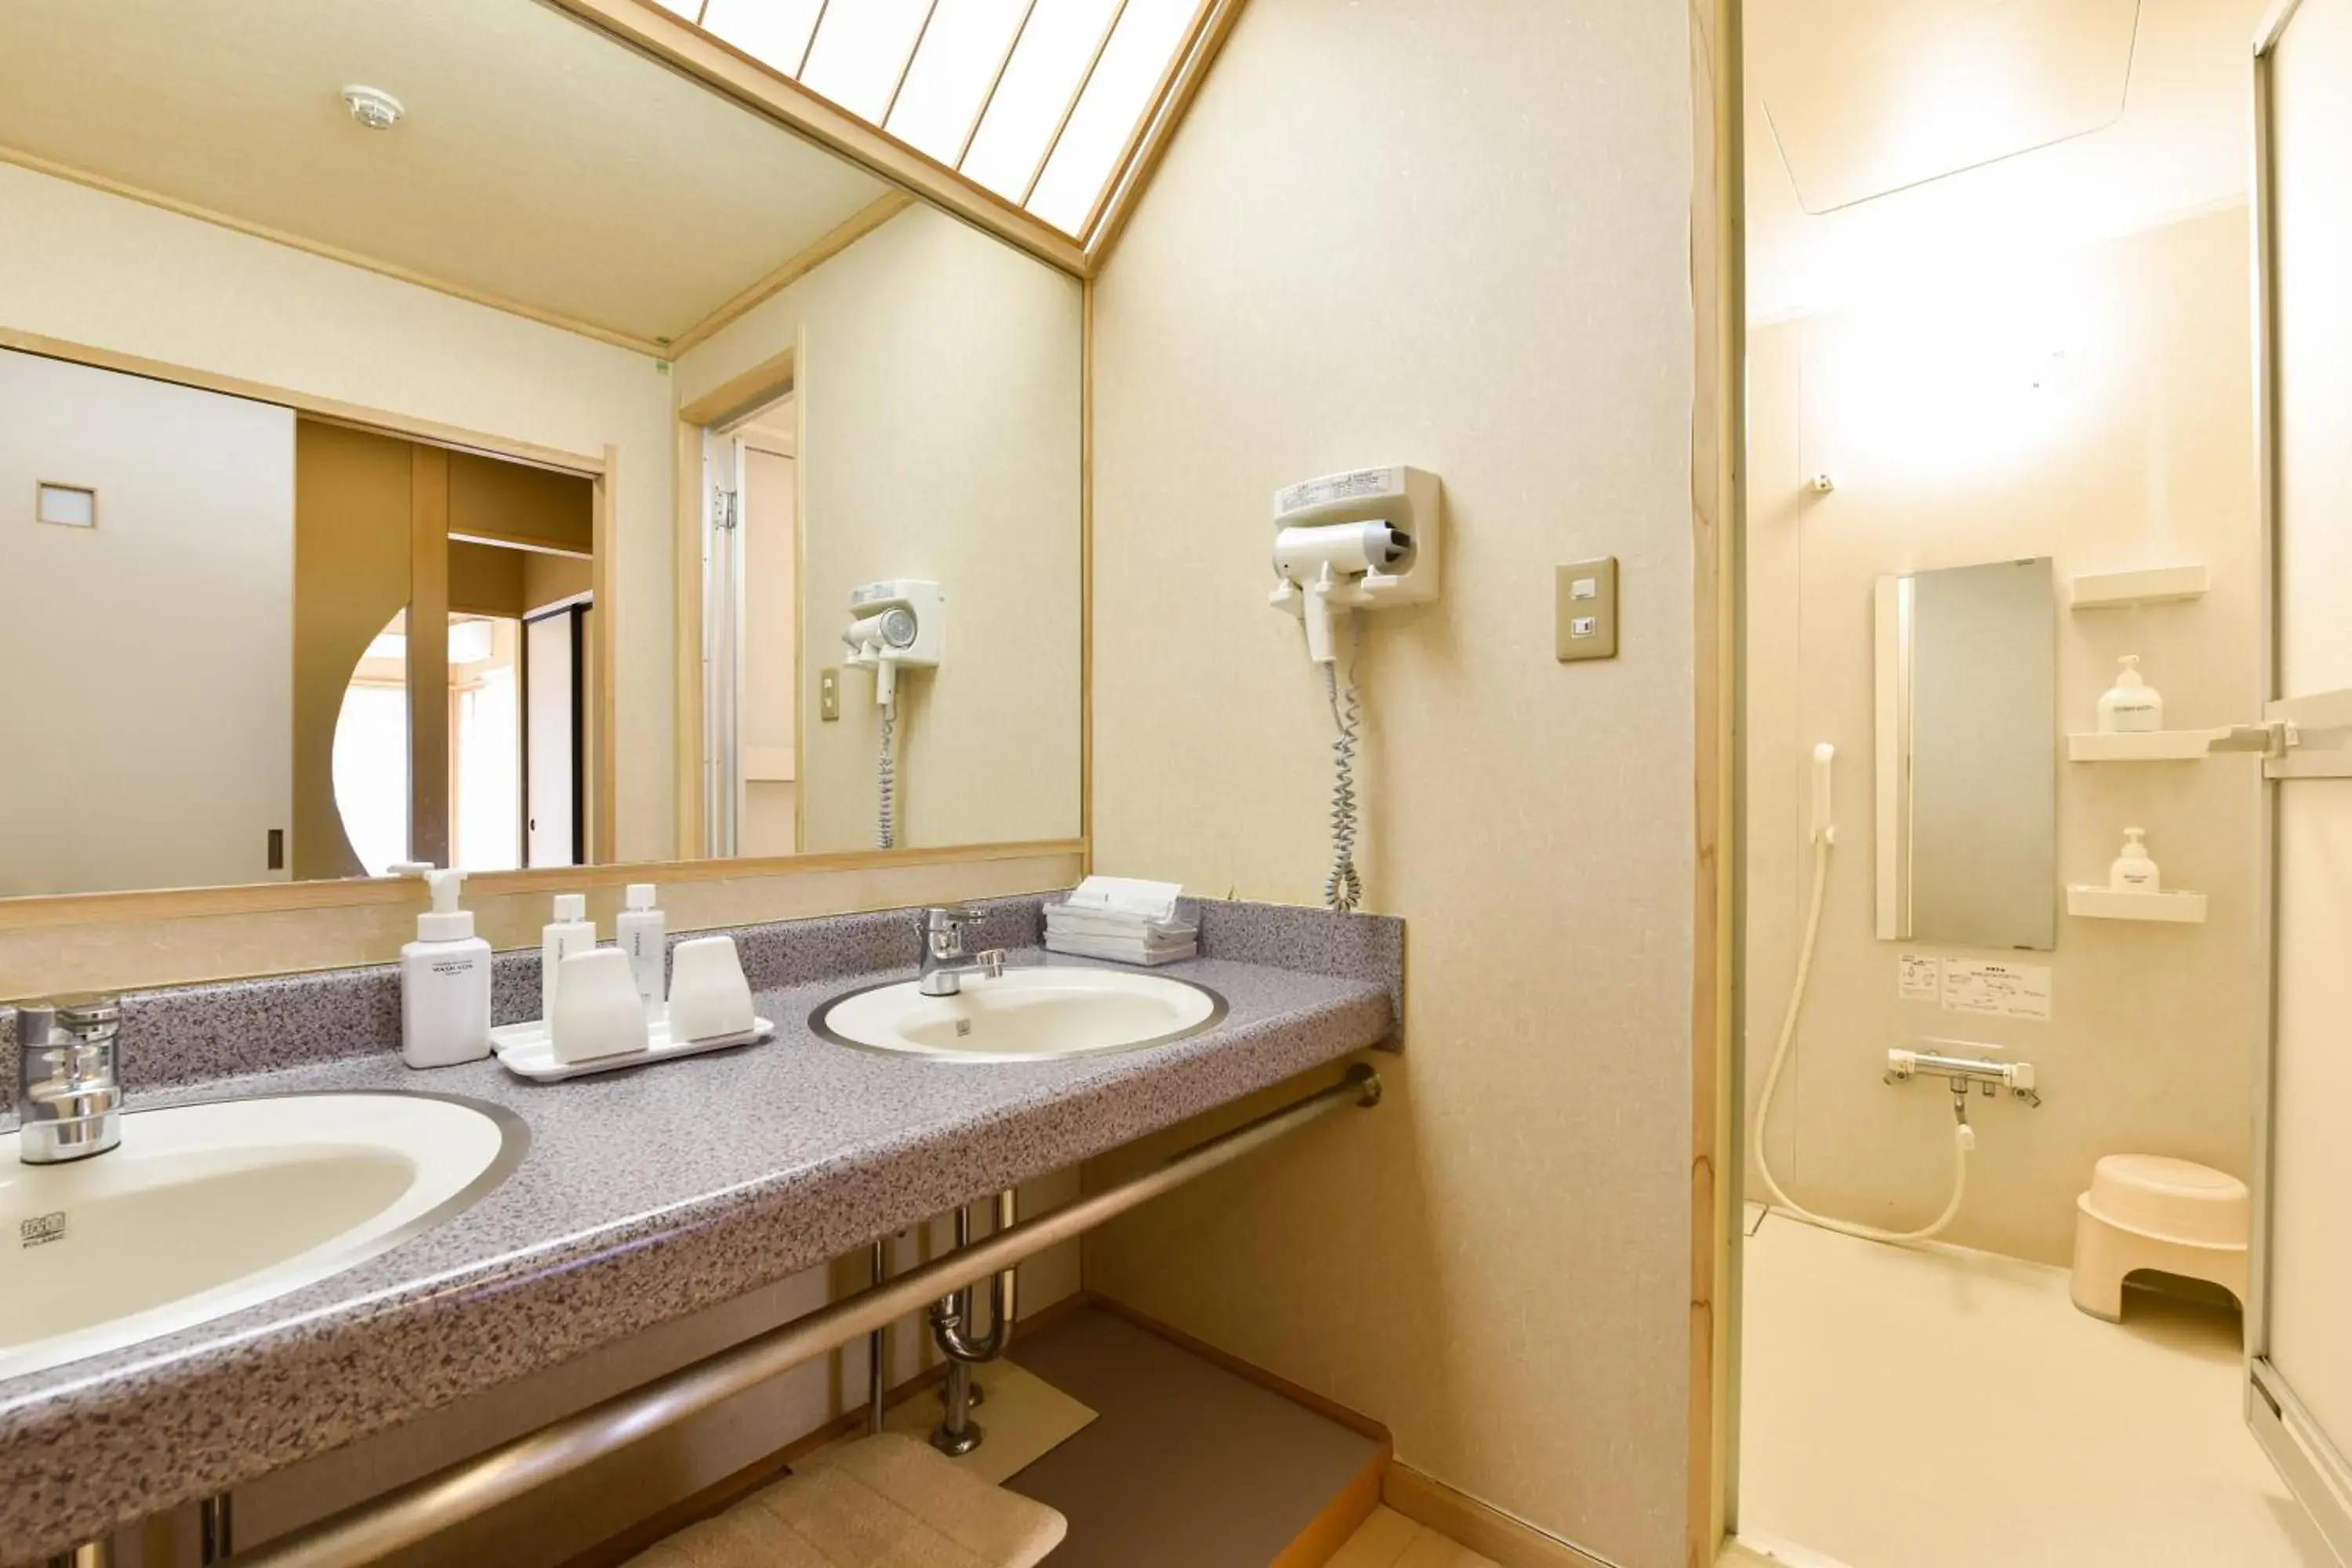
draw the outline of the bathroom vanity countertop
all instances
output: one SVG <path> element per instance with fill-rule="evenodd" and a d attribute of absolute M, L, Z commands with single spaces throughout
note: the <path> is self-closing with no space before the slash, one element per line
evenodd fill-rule
<path fill-rule="evenodd" d="M 419 1073 L 382 1054 L 133 1097 L 137 1107 L 249 1095 L 326 1090 L 418 1089 L 476 1098 L 519 1112 L 531 1130 L 531 1149 L 505 1184 L 448 1223 L 340 1274 L 243 1311 L 125 1349 L 0 1382 L 0 1539 L 33 1558 L 171 1506 L 208 1495 L 851 1252 L 874 1237 L 1095 1155 L 1389 1037 L 1396 1023 L 1391 994 L 1381 984 L 1205 958 L 1154 971 L 1209 986 L 1230 1004 L 1222 1024 L 1164 1047 L 1050 1061 L 971 1065 L 849 1048 L 814 1037 L 808 1016 L 829 997 L 910 970 L 761 991 L 757 1010 L 778 1026 L 778 1038 L 761 1046 L 551 1085 L 517 1079 L 492 1060 Z M 1029 952 L 1014 962 L 1086 963 Z"/>

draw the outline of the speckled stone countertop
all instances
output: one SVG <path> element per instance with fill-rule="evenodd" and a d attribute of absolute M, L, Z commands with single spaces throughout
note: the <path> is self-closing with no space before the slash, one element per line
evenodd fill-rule
<path fill-rule="evenodd" d="M 1395 1035 L 1402 924 L 1357 917 L 1338 937 L 1320 912 L 1211 904 L 1202 935 L 1208 956 L 1156 971 L 1208 985 L 1230 1004 L 1224 1021 L 1199 1036 L 1145 1051 L 1028 1064 L 957 1064 L 851 1049 L 811 1035 L 809 1014 L 841 991 L 912 970 L 841 972 L 866 948 L 848 941 L 824 979 L 794 978 L 764 960 L 755 934 L 740 933 L 761 1014 L 778 1024 L 778 1038 L 757 1047 L 550 1086 L 513 1079 L 492 1060 L 418 1074 L 379 1049 L 134 1095 L 134 1104 L 318 1090 L 420 1089 L 474 1098 L 515 1110 L 531 1129 L 531 1148 L 506 1183 L 452 1221 L 324 1281 L 171 1336 L 0 1383 L 0 1539 L 33 1557 L 388 1428 L 417 1415 L 780 1279 L 955 1205 L 1089 1157 Z M 1034 930 L 1033 901 L 1007 906 L 1006 921 Z M 1026 950 L 1015 963 L 1082 963 Z"/>

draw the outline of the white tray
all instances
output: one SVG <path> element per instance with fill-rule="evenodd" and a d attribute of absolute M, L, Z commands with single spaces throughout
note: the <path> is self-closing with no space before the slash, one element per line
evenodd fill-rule
<path fill-rule="evenodd" d="M 755 1017 L 751 1031 L 680 1043 L 669 1039 L 667 1018 L 656 1019 L 650 1026 L 647 1048 L 568 1063 L 556 1060 L 545 1021 L 538 1020 L 492 1028 L 492 1048 L 502 1065 L 518 1075 L 536 1081 L 553 1082 L 758 1043 L 772 1037 L 776 1026 L 767 1019 Z"/>

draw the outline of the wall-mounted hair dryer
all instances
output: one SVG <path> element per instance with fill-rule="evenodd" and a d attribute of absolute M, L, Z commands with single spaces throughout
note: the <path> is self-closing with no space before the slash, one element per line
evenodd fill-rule
<path fill-rule="evenodd" d="M 943 653 L 943 594 L 938 583 L 899 579 L 874 583 L 854 589 L 851 595 L 852 619 L 842 634 L 848 665 L 874 670 L 877 705 L 889 708 L 895 701 L 896 672 L 900 668 L 936 668 Z"/>
<path fill-rule="evenodd" d="M 1286 487 L 1275 496 L 1273 564 L 1278 582 L 1269 596 L 1271 605 L 1300 618 L 1311 662 L 1319 667 L 1336 732 L 1331 828 L 1333 860 L 1326 889 L 1326 904 L 1342 912 L 1356 909 L 1363 891 L 1352 854 L 1359 826 L 1354 770 L 1362 710 L 1354 669 L 1353 637 L 1344 688 L 1338 674 L 1333 633 L 1334 614 L 1433 600 L 1439 590 L 1440 483 L 1434 474 L 1402 466 L 1353 470 Z"/>
<path fill-rule="evenodd" d="M 1439 592 L 1440 483 L 1434 474 L 1402 466 L 1353 470 L 1286 487 L 1276 494 L 1273 565 L 1278 580 L 1268 603 L 1302 621 L 1311 661 L 1328 665 L 1334 658 L 1333 612 L 1429 601 Z"/>

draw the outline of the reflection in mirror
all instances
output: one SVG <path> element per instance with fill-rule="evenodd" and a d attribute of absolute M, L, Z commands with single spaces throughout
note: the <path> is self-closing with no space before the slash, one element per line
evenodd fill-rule
<path fill-rule="evenodd" d="M 1876 595 L 1877 936 L 1990 948 L 2052 950 L 2055 937 L 2055 600 L 2051 560 L 2035 558 L 1880 578 Z"/>
<path fill-rule="evenodd" d="M 538 0 L 417 0 L 293 8 L 256 0 L 100 0 L 0 10 L 0 217 L 23 261 L 0 308 L 0 728 L 69 741 L 69 767 L 0 771 L 0 897 L 360 877 L 420 859 L 480 871 L 677 858 L 1068 839 L 1079 833 L 1081 288 L 1075 279 L 894 190 L 873 174 Z M 856 596 L 879 582 L 938 585 L 920 639 L 863 656 L 843 627 L 890 606 Z M 389 124 L 349 106 L 354 80 L 398 101 Z"/>

